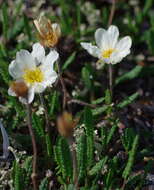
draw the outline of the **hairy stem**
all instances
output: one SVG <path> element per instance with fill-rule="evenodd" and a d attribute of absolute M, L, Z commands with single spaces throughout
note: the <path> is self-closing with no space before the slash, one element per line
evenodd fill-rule
<path fill-rule="evenodd" d="M 77 161 L 76 150 L 74 146 L 74 140 L 73 135 L 72 137 L 68 137 L 68 143 L 69 145 L 72 158 L 73 166 L 73 175 L 74 183 L 76 190 L 79 190 L 78 177 Z"/>
<path fill-rule="evenodd" d="M 37 187 L 37 180 L 36 182 L 37 174 L 37 149 L 35 136 L 32 128 L 32 117 L 31 108 L 30 104 L 27 104 L 27 115 L 28 127 L 32 142 L 33 152 L 33 157 L 32 170 L 32 174 L 31 176 L 33 185 L 33 189 L 35 190 L 39 189 Z"/>

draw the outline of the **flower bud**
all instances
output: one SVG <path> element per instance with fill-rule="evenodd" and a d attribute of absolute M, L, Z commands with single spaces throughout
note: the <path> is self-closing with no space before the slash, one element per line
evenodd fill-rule
<path fill-rule="evenodd" d="M 10 87 L 12 90 L 16 95 L 16 96 L 21 97 L 22 97 L 26 98 L 28 94 L 28 88 L 24 81 L 16 81 L 12 83 Z"/>
<path fill-rule="evenodd" d="M 73 119 L 72 114 L 71 114 L 66 111 L 62 113 L 62 115 L 58 117 L 57 122 L 57 124 L 58 130 L 61 136 L 67 137 L 71 137 L 73 134 L 74 129 L 76 126 L 78 122 L 78 120 L 77 119 Z"/>
<path fill-rule="evenodd" d="M 34 20 L 34 23 L 38 33 L 38 37 L 40 42 L 44 47 L 48 47 L 51 48 L 56 46 L 58 42 L 61 35 L 61 30 L 59 24 L 55 23 L 52 24 L 50 20 L 43 16 L 42 16 L 38 19 L 40 20 Z"/>

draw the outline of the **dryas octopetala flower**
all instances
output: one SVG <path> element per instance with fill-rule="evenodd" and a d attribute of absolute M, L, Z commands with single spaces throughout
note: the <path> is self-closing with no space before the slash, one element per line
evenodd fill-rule
<path fill-rule="evenodd" d="M 45 89 L 47 87 L 52 85 L 55 81 L 57 77 L 57 73 L 54 70 L 53 65 L 54 67 L 54 62 L 58 59 L 59 55 L 56 50 L 51 50 L 49 54 L 45 57 L 45 51 L 43 47 L 43 46 L 36 42 L 33 46 L 32 52 L 30 53 L 26 50 L 20 50 L 16 55 L 16 59 L 12 61 L 10 65 L 9 66 L 9 72 L 15 81 L 11 85 L 8 91 L 9 95 L 15 96 L 19 97 L 19 100 L 23 103 L 27 104 L 32 102 L 34 98 L 34 94 L 37 93 L 42 93 Z"/>
<path fill-rule="evenodd" d="M 95 46 L 90 43 L 86 43 L 82 42 L 81 45 L 83 48 L 87 50 L 89 54 L 93 55 L 93 56 L 98 58 L 100 62 L 111 64 L 115 64 L 119 62 L 126 56 L 130 53 L 130 48 L 132 44 L 132 41 L 130 37 L 128 36 L 125 37 L 119 40 L 118 39 L 119 35 L 119 31 L 117 27 L 113 25 L 112 25 L 107 29 L 109 30 L 106 30 L 102 28 L 97 29 L 95 33 L 95 38 L 97 46 Z"/>
<path fill-rule="evenodd" d="M 58 42 L 61 35 L 61 30 L 59 24 L 55 23 L 52 24 L 51 21 L 44 16 L 42 16 L 38 19 L 40 20 L 34 20 L 34 23 L 36 27 L 38 33 L 38 37 L 40 41 L 40 42 L 44 47 L 48 47 L 50 48 L 55 47 Z"/>

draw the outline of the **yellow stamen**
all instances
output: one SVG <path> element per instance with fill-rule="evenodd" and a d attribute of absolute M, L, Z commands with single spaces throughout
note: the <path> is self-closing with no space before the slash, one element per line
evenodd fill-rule
<path fill-rule="evenodd" d="M 113 48 L 106 50 L 102 52 L 102 57 L 105 58 L 109 58 L 111 55 L 115 50 L 116 49 L 111 49 Z"/>
<path fill-rule="evenodd" d="M 32 84 L 36 82 L 40 83 L 41 82 L 43 81 L 44 77 L 42 71 L 38 68 L 37 68 L 33 70 L 26 69 L 24 75 L 23 74 L 23 79 L 24 79 L 26 83 Z"/>

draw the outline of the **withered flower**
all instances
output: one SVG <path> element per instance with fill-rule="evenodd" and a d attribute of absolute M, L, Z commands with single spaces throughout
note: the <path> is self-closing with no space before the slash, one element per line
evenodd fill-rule
<path fill-rule="evenodd" d="M 58 130 L 61 136 L 63 136 L 67 138 L 67 137 L 71 137 L 73 134 L 74 129 L 76 126 L 78 122 L 78 119 L 73 119 L 73 118 L 72 114 L 71 114 L 66 111 L 62 113 L 62 115 L 58 117 L 57 122 L 57 124 Z"/>
<path fill-rule="evenodd" d="M 47 47 L 52 48 L 56 46 L 58 42 L 61 35 L 61 30 L 59 24 L 55 23 L 52 24 L 51 21 L 44 16 L 41 16 L 38 20 L 34 20 L 34 23 L 38 33 L 38 37 L 41 44 L 45 47 Z"/>

